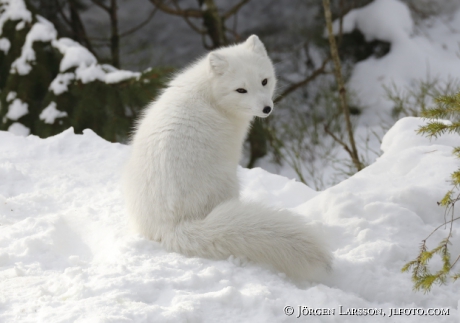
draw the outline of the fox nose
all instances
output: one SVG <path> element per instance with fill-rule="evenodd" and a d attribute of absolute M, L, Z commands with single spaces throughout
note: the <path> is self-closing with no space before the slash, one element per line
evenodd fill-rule
<path fill-rule="evenodd" d="M 265 114 L 269 114 L 271 112 L 272 108 L 268 106 L 267 106 L 263 108 L 263 113 Z"/>

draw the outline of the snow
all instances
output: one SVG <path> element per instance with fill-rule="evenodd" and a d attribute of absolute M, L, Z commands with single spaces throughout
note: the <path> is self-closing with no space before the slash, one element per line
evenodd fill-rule
<path fill-rule="evenodd" d="M 106 74 L 100 65 L 92 64 L 94 65 L 87 66 L 81 65 L 77 68 L 75 72 L 76 78 L 77 79 L 82 81 L 82 83 L 88 83 L 97 80 L 104 82 Z"/>
<path fill-rule="evenodd" d="M 107 73 L 105 78 L 105 82 L 109 84 L 116 83 L 118 83 L 127 79 L 137 77 L 137 78 L 141 76 L 141 73 L 137 72 L 119 70 L 109 73 Z"/>
<path fill-rule="evenodd" d="M 60 63 L 60 71 L 64 72 L 69 69 L 74 67 L 85 66 L 89 66 L 97 63 L 97 61 L 93 54 L 87 49 L 76 42 L 68 38 L 61 38 L 53 42 L 53 46 L 57 48 L 64 56 Z"/>
<path fill-rule="evenodd" d="M 20 136 L 28 136 L 30 133 L 30 129 L 22 124 L 18 122 L 14 122 L 9 126 L 8 131 L 15 135 Z"/>
<path fill-rule="evenodd" d="M 69 83 L 74 79 L 80 80 L 83 83 L 88 83 L 97 80 L 110 84 L 120 82 L 127 79 L 140 76 L 141 73 L 122 70 L 119 70 L 106 64 L 101 65 L 97 64 L 97 60 L 91 52 L 73 40 L 66 38 L 60 38 L 60 39 L 53 41 L 53 46 L 57 48 L 64 56 L 60 64 L 60 72 L 49 88 L 57 95 L 67 91 Z M 64 73 L 72 68 L 76 68 L 75 73 Z"/>
<path fill-rule="evenodd" d="M 11 45 L 10 41 L 6 38 L 0 38 L 0 50 L 4 52 L 4 54 L 7 54 L 11 46 Z"/>
<path fill-rule="evenodd" d="M 17 120 L 28 113 L 28 104 L 23 102 L 18 98 L 13 100 L 13 101 L 9 106 L 8 111 L 6 115 L 7 118 L 11 120 Z"/>
<path fill-rule="evenodd" d="M 307 221 L 322 227 L 326 233 L 335 257 L 333 270 L 322 283 L 295 284 L 281 274 L 242 259 L 214 260 L 191 258 L 164 251 L 159 244 L 145 239 L 129 230 L 119 180 L 122 167 L 129 153 L 129 146 L 106 142 L 89 129 L 77 136 L 72 129 L 44 140 L 34 136 L 19 137 L 7 132 L 0 132 L 0 180 L 0 322 L 296 322 L 298 304 L 314 308 L 334 308 L 336 313 L 330 317 L 309 316 L 308 322 L 434 322 L 459 322 L 459 281 L 442 287 L 435 286 L 429 294 L 413 292 L 409 274 L 400 272 L 402 265 L 416 256 L 419 244 L 443 219 L 443 209 L 435 204 L 451 186 L 447 181 L 451 172 L 460 167 L 460 162 L 452 156 L 452 145 L 458 145 L 458 136 L 448 134 L 433 141 L 415 134 L 415 130 L 425 121 L 417 118 L 406 118 L 399 121 L 385 136 L 382 143 L 383 155 L 373 164 L 347 180 L 322 192 L 315 192 L 301 183 L 258 169 L 239 169 L 243 197 L 264 201 L 269 204 L 290 208 L 303 215 Z M 412 315 L 393 318 L 378 316 L 362 318 L 338 314 L 340 304 L 345 308 L 382 308 L 388 317 L 390 308 L 448 308 L 449 315 L 432 317 Z M 454 250 L 460 244 L 459 229 L 454 227 Z M 287 317 L 282 310 L 287 305 L 294 306 L 295 314 Z M 432 238 L 442 238 L 444 230 Z"/>
<path fill-rule="evenodd" d="M 25 3 L 21 0 L 12 1 L 10 0 L 0 0 L 0 7 L 3 11 L 0 17 L 0 34 L 2 34 L 3 28 L 4 23 L 9 20 L 15 21 L 19 20 L 31 23 L 32 19 L 32 15 L 26 8 Z"/>
<path fill-rule="evenodd" d="M 21 75 L 25 75 L 30 72 L 32 68 L 30 64 L 35 61 L 35 52 L 33 49 L 33 44 L 36 42 L 45 42 L 50 41 L 56 38 L 57 33 L 54 27 L 50 22 L 43 18 L 39 16 L 37 16 L 38 21 L 33 25 L 31 29 L 28 33 L 26 37 L 25 43 L 22 48 L 21 56 L 14 61 L 11 66 L 11 73 L 17 73 Z"/>
<path fill-rule="evenodd" d="M 73 79 L 79 80 L 83 83 L 88 83 L 96 80 L 110 84 L 120 82 L 127 79 L 140 76 L 140 73 L 116 69 L 112 66 L 105 64 L 99 65 L 94 55 L 87 49 L 76 42 L 68 38 L 61 38 L 53 41 L 53 46 L 57 48 L 64 56 L 60 64 L 60 72 L 50 85 L 50 89 L 57 95 L 58 95 L 68 90 L 68 86 Z M 74 73 L 65 72 L 73 68 L 76 68 Z"/>
<path fill-rule="evenodd" d="M 451 17 L 440 17 L 424 23 L 418 28 L 418 32 L 414 32 L 414 23 L 406 4 L 398 0 L 375 0 L 366 6 L 351 11 L 343 18 L 344 33 L 357 29 L 361 31 L 367 40 L 378 40 L 391 42 L 391 49 L 388 54 L 380 58 L 371 57 L 356 64 L 348 84 L 355 98 L 359 98 L 359 103 L 364 109 L 362 122 L 370 125 L 391 119 L 391 111 L 394 105 L 387 97 L 383 85 L 390 87 L 395 84 L 402 92 L 411 88 L 421 81 L 430 81 L 437 80 L 441 84 L 457 79 L 460 74 L 460 60 L 458 56 L 458 44 L 460 40 L 460 8 L 451 13 Z M 338 30 L 338 22 L 336 21 L 334 30 Z M 376 118 L 376 113 L 380 118 Z"/>
<path fill-rule="evenodd" d="M 17 97 L 17 93 L 13 91 L 10 91 L 7 96 L 6 101 L 9 102 L 13 100 Z"/>
<path fill-rule="evenodd" d="M 26 22 L 22 21 L 17 24 L 15 29 L 18 31 L 23 29 L 25 27 L 25 23 Z"/>
<path fill-rule="evenodd" d="M 397 0 L 376 0 L 364 7 L 352 10 L 343 18 L 343 33 L 349 33 L 357 29 L 363 32 L 365 37 L 366 41 L 379 40 L 390 42 L 392 43 L 400 41 L 404 41 L 412 34 L 414 25 L 412 20 L 410 11 L 407 5 Z M 334 32 L 337 33 L 339 28 L 339 21 L 334 21 Z"/>
<path fill-rule="evenodd" d="M 57 95 L 62 93 L 67 90 L 68 85 L 71 80 L 76 79 L 82 81 L 82 83 L 88 83 L 97 80 L 110 84 L 120 82 L 127 79 L 140 76 L 141 73 L 122 70 L 119 70 L 106 64 L 101 65 L 97 64 L 97 60 L 91 52 L 73 40 L 66 38 L 60 38 L 60 39 L 53 41 L 53 46 L 57 48 L 64 56 L 60 64 L 60 72 L 65 74 L 59 74 L 53 82 L 50 87 Z M 75 74 L 72 78 L 70 73 L 63 73 L 72 68 L 76 68 Z"/>
<path fill-rule="evenodd" d="M 51 102 L 41 113 L 39 117 L 43 121 L 48 124 L 54 124 L 56 118 L 60 118 L 68 116 L 67 112 L 63 111 L 59 111 L 56 107 L 58 106 L 55 102 Z"/>
<path fill-rule="evenodd" d="M 51 83 L 49 88 L 55 95 L 59 95 L 67 91 L 68 91 L 68 87 L 70 84 L 75 78 L 75 74 L 73 73 L 59 73 Z"/>

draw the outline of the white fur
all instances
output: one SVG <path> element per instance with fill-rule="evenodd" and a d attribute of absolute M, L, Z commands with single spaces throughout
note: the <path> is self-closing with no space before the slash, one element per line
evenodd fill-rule
<path fill-rule="evenodd" d="M 286 210 L 277 210 L 252 202 L 239 201 L 239 184 L 237 178 L 237 166 L 240 159 L 243 141 L 254 116 L 265 117 L 264 107 L 274 108 L 272 98 L 276 83 L 274 68 L 259 37 L 253 35 L 244 43 L 214 51 L 177 75 L 160 97 L 147 108 L 137 127 L 132 143 L 132 154 L 125 170 L 124 186 L 128 210 L 138 231 L 149 238 L 159 242 L 168 250 L 182 253 L 186 255 L 222 259 L 231 256 L 246 257 L 256 262 L 269 264 L 296 279 L 311 279 L 315 273 L 329 267 L 331 258 L 322 241 L 300 217 Z M 237 93 L 238 88 L 246 89 L 248 93 Z M 263 79 L 267 79 L 267 85 L 262 85 Z"/>

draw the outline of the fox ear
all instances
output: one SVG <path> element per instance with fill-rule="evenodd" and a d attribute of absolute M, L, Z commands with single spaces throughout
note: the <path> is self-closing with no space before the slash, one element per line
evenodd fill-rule
<path fill-rule="evenodd" d="M 212 52 L 208 55 L 208 58 L 210 66 L 210 67 L 212 71 L 213 72 L 218 75 L 223 75 L 226 71 L 228 68 L 228 62 L 224 55 L 218 53 Z"/>
<path fill-rule="evenodd" d="M 265 48 L 263 44 L 260 40 L 258 36 L 254 35 L 251 35 L 246 41 L 244 44 L 245 44 L 247 48 L 258 54 L 263 56 L 267 56 L 267 53 Z"/>

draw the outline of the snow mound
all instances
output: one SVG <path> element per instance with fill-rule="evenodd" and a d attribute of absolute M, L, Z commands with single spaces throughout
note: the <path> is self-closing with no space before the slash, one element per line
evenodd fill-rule
<path fill-rule="evenodd" d="M 435 286 L 430 294 L 414 293 L 409 274 L 400 273 L 401 266 L 416 255 L 419 243 L 443 220 L 443 210 L 436 203 L 450 187 L 446 179 L 460 164 L 452 155 L 452 145 L 458 144 L 458 137 L 447 136 L 431 141 L 414 133 L 423 122 L 422 118 L 405 118 L 398 122 L 385 136 L 382 146 L 385 152 L 375 163 L 349 179 L 323 192 L 315 192 L 300 183 L 257 169 L 239 169 L 243 195 L 247 198 L 262 200 L 269 204 L 291 208 L 305 216 L 305 220 L 321 227 L 328 236 L 335 258 L 334 268 L 323 284 L 295 284 L 276 272 L 240 259 L 217 261 L 199 258 L 188 258 L 176 253 L 167 253 L 156 243 L 145 239 L 129 231 L 118 178 L 130 147 L 105 141 L 89 130 L 78 136 L 70 129 L 46 140 L 33 136 L 19 137 L 7 132 L 0 132 L 0 292 L 0 322 L 280 322 L 295 321 L 299 306 L 335 309 L 335 315 L 327 317 L 309 316 L 309 322 L 390 322 L 389 317 L 378 315 L 371 318 L 339 315 L 340 308 L 381 308 L 386 316 L 390 315 L 389 308 L 448 308 L 449 316 L 399 316 L 397 322 L 458 322 L 459 282 L 442 287 Z M 294 306 L 295 314 L 286 317 L 283 310 L 286 305 Z M 460 244 L 459 229 L 454 229 L 454 246 Z"/>
<path fill-rule="evenodd" d="M 390 42 L 404 41 L 412 34 L 414 25 L 410 11 L 405 4 L 397 0 L 375 0 L 368 5 L 361 8 L 352 10 L 343 17 L 343 33 L 349 33 L 356 29 L 360 30 L 364 34 L 366 41 L 379 40 Z M 339 27 L 339 21 L 334 21 L 334 33 L 338 33 Z"/>
<path fill-rule="evenodd" d="M 387 97 L 384 86 L 392 88 L 394 86 L 404 93 L 422 81 L 438 81 L 439 85 L 457 80 L 460 73 L 460 61 L 458 57 L 458 45 L 460 41 L 460 7 L 448 17 L 437 17 L 423 23 L 419 28 L 418 32 L 414 32 L 414 23 L 406 4 L 398 0 L 375 0 L 366 6 L 351 11 L 343 18 L 343 29 L 345 33 L 358 29 L 369 41 L 375 39 L 392 43 L 390 53 L 380 58 L 371 57 L 356 64 L 351 75 L 348 85 L 355 98 L 359 98 L 359 105 L 365 108 L 362 123 L 371 125 L 382 122 L 374 115 L 377 115 L 387 121 L 391 119 L 391 114 L 394 104 Z M 338 32 L 338 21 L 335 21 L 335 31 Z"/>

